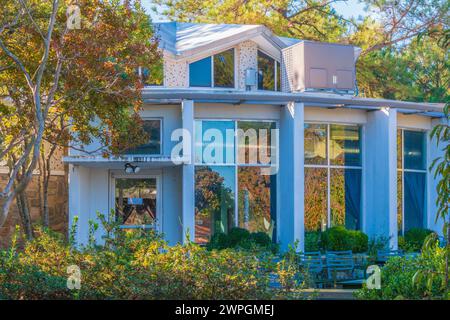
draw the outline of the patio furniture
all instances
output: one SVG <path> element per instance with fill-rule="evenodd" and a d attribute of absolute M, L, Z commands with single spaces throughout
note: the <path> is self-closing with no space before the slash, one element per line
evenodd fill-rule
<path fill-rule="evenodd" d="M 322 255 L 320 251 L 315 251 L 317 252 L 309 252 L 301 253 L 300 256 L 300 260 L 302 265 L 307 269 L 309 273 L 313 274 L 317 274 L 323 271 L 323 268 Z"/>
<path fill-rule="evenodd" d="M 396 257 L 403 256 L 404 254 L 403 250 L 378 250 L 377 253 L 377 263 L 379 263 L 384 264 L 388 259 L 392 257 Z"/>
<path fill-rule="evenodd" d="M 352 280 L 356 280 L 354 276 L 354 271 L 355 267 L 353 254 L 351 250 L 346 251 L 326 251 L 326 266 L 327 270 L 328 280 L 333 282 L 335 286 L 339 282 Z"/>

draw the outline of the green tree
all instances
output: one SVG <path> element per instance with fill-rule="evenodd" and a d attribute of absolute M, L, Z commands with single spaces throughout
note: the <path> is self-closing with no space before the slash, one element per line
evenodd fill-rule
<path fill-rule="evenodd" d="M 18 198 L 18 204 L 23 210 L 25 219 L 30 220 L 24 193 L 38 164 L 44 140 L 55 145 L 67 146 L 70 139 L 72 149 L 88 143 L 95 138 L 101 142 L 101 150 L 104 154 L 117 153 L 131 145 L 140 143 L 144 137 L 141 127 L 135 124 L 140 121 L 138 112 L 142 102 L 139 94 L 142 82 L 135 71 L 140 65 L 151 65 L 159 56 L 156 41 L 152 41 L 152 31 L 149 19 L 139 1 L 89 0 L 76 1 L 80 15 L 72 8 L 68 10 L 71 1 L 0 0 L 0 119 L 0 161 L 6 162 L 10 170 L 9 180 L 0 190 L 0 227 L 5 222 L 14 199 Z M 32 236 L 32 229 L 28 220 L 25 226 L 28 237 Z M 68 23 L 80 16 L 80 25 Z"/>

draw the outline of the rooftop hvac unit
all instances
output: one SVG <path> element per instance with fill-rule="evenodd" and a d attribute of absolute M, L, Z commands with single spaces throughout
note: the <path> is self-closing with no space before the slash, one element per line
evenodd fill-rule
<path fill-rule="evenodd" d="M 353 94 L 355 90 L 355 66 L 356 60 L 360 52 L 358 48 L 348 45 L 333 44 L 307 41 L 303 41 L 290 47 L 283 49 L 283 91 L 287 92 L 304 91 L 326 91 Z"/>

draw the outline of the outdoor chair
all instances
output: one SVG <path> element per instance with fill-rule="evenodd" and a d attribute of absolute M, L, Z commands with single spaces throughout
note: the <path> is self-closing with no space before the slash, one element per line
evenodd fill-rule
<path fill-rule="evenodd" d="M 377 263 L 379 263 L 384 264 L 388 259 L 392 257 L 397 257 L 405 255 L 403 254 L 405 253 L 401 250 L 378 250 L 377 253 Z"/>
<path fill-rule="evenodd" d="M 301 266 L 307 271 L 314 285 L 321 283 L 324 267 L 322 259 L 322 255 L 320 251 L 313 252 L 307 252 L 299 254 L 300 262 Z"/>
<path fill-rule="evenodd" d="M 337 283 L 341 283 L 355 280 L 354 271 L 355 267 L 353 254 L 351 250 L 347 251 L 326 251 L 326 264 L 328 279 L 329 282 L 330 280 L 335 286 Z"/>

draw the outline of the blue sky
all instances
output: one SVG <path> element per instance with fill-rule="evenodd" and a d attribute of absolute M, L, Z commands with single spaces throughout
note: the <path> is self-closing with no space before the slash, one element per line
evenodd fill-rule
<path fill-rule="evenodd" d="M 359 0 L 348 0 L 346 1 L 338 2 L 333 4 L 333 6 L 336 10 L 336 11 L 344 16 L 344 18 L 348 18 L 352 17 L 352 16 L 356 18 L 361 15 L 361 17 L 365 15 L 364 9 L 364 5 L 359 2 Z M 151 15 L 153 21 L 161 21 L 168 20 L 164 18 L 166 17 L 161 17 L 154 14 L 150 9 L 153 5 L 152 4 L 153 0 L 141 0 L 144 6 Z"/>

